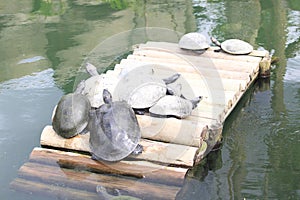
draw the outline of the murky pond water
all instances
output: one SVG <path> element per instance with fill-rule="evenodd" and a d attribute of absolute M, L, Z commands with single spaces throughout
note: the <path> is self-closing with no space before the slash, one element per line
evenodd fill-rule
<path fill-rule="evenodd" d="M 39 139 L 42 128 L 51 123 L 50 118 L 53 108 L 63 93 L 71 92 L 80 66 L 88 53 L 98 44 L 113 35 L 140 27 L 161 27 L 181 32 L 199 31 L 209 35 L 213 35 L 222 40 L 234 37 L 248 41 L 256 48 L 265 48 L 280 58 L 279 63 L 273 66 L 270 80 L 257 82 L 246 94 L 226 122 L 223 133 L 224 143 L 221 150 L 213 153 L 200 165 L 189 173 L 184 186 L 177 196 L 180 199 L 300 199 L 300 145 L 300 105 L 300 2 L 296 0 L 261 0 L 243 1 L 225 0 L 221 1 L 189 0 L 140 1 L 134 0 L 92 1 L 78 0 L 74 1 L 60 0 L 49 1 L 39 0 L 8 1 L 0 0 L 0 173 L 0 199 L 28 199 L 41 198 L 9 190 L 9 183 L 16 177 L 19 167 L 26 162 L 33 147 L 39 146 Z"/>

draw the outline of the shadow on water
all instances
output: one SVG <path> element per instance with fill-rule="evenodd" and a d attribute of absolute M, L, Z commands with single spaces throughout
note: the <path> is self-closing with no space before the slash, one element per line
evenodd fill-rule
<path fill-rule="evenodd" d="M 181 189 L 176 195 L 176 199 L 180 200 L 189 199 L 211 199 L 211 195 L 214 189 L 211 187 L 212 185 L 213 180 L 214 172 L 222 167 L 222 155 L 221 150 L 216 150 L 218 151 L 213 151 L 208 154 L 199 164 L 192 169 L 188 171 L 185 178 L 184 185 Z"/>

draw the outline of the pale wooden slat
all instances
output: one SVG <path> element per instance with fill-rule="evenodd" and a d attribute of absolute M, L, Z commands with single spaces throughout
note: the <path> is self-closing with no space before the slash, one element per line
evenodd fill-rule
<path fill-rule="evenodd" d="M 160 49 L 164 51 L 168 51 L 179 54 L 188 55 L 200 55 L 203 57 L 219 58 L 223 59 L 236 60 L 241 60 L 249 62 L 258 62 L 259 58 L 263 57 L 268 56 L 268 52 L 267 51 L 263 51 L 253 50 L 253 52 L 248 55 L 233 55 L 223 52 L 214 52 L 215 49 L 218 49 L 218 47 L 210 47 L 208 50 L 201 54 L 192 51 L 184 50 L 179 48 L 178 44 L 174 43 L 160 42 L 147 42 L 146 44 L 142 44 L 138 45 L 139 50 L 140 49 L 155 49 L 158 51 Z"/>
<path fill-rule="evenodd" d="M 218 77 L 222 78 L 238 80 L 245 80 L 249 79 L 249 73 L 228 71 L 215 69 L 202 67 L 201 68 L 196 66 L 197 67 L 187 65 L 173 64 L 158 62 L 152 61 L 128 59 L 124 59 L 119 63 L 124 66 L 129 67 L 140 66 L 152 64 L 157 64 L 157 67 L 161 67 L 159 65 L 164 68 L 167 69 L 173 70 L 179 73 L 185 72 L 194 73 L 198 73 L 203 76 L 207 78 L 209 77 L 212 78 Z"/>
<path fill-rule="evenodd" d="M 157 51 L 153 50 L 138 50 L 133 53 L 133 55 L 128 55 L 127 59 L 136 60 L 147 62 L 159 63 L 164 64 L 174 65 L 175 64 L 188 67 L 191 66 L 200 70 L 203 69 L 211 69 L 223 71 L 227 71 L 236 72 L 237 67 L 240 72 L 245 72 L 252 73 L 257 70 L 258 66 L 257 63 L 244 61 L 224 60 L 224 59 L 204 57 L 198 56 L 179 55 L 166 52 L 162 52 L 158 53 Z"/>
<path fill-rule="evenodd" d="M 205 94 L 211 93 L 217 90 L 217 91 L 225 93 L 228 92 L 236 92 L 236 90 L 240 90 L 241 84 L 246 85 L 249 80 L 249 78 L 248 77 L 241 80 L 239 79 L 235 80 L 229 79 L 224 78 L 222 79 L 216 75 L 215 76 L 211 78 L 205 77 L 203 75 L 195 73 L 183 73 L 177 72 L 180 73 L 180 78 L 170 85 L 175 85 L 179 84 L 183 86 L 182 90 L 184 93 L 186 89 L 187 90 L 192 89 L 196 91 L 202 92 Z M 118 77 L 120 81 L 123 77 L 122 72 L 126 67 L 126 71 L 127 72 L 123 72 L 126 73 L 130 72 L 128 71 L 127 70 L 134 70 L 134 67 L 138 67 L 138 65 L 128 65 L 118 64 L 114 70 L 114 73 L 110 73 L 111 78 L 112 77 Z M 163 69 L 158 69 L 156 70 L 155 71 L 156 77 L 163 79 L 175 74 L 174 70 L 173 72 L 169 70 Z M 222 82 L 227 83 L 231 82 L 233 86 L 223 87 L 225 86 Z"/>
<path fill-rule="evenodd" d="M 212 77 L 205 77 L 200 74 L 200 76 L 196 71 L 195 73 L 191 72 L 187 73 L 179 72 L 184 78 L 184 79 L 194 83 L 197 85 L 191 85 L 192 88 L 196 87 L 200 88 L 200 91 L 203 87 L 206 90 L 210 89 L 209 90 L 211 91 L 215 89 L 223 91 L 230 91 L 243 90 L 246 88 L 247 84 L 250 80 L 250 77 L 246 77 L 243 79 L 237 79 L 239 80 L 223 78 L 222 79 L 216 74 Z M 117 64 L 115 67 L 115 73 L 114 75 L 121 77 L 119 75 L 123 69 L 129 70 L 140 66 L 138 63 L 133 63 L 131 64 Z M 167 74 L 163 73 L 163 70 L 159 69 L 161 74 L 158 74 L 158 78 L 159 77 L 165 78 Z M 160 68 L 160 65 L 156 67 Z M 174 70 L 173 73 L 174 75 Z"/>
<path fill-rule="evenodd" d="M 138 121 L 141 128 L 143 138 L 154 140 L 167 142 L 171 142 L 176 144 L 180 144 L 198 147 L 200 147 L 201 134 L 203 129 L 207 126 L 209 127 L 213 124 L 217 124 L 216 120 L 207 121 L 205 122 L 200 120 L 194 121 L 187 119 L 165 118 L 156 118 L 148 116 L 142 115 L 137 115 Z"/>
<path fill-rule="evenodd" d="M 194 165 L 193 160 L 196 152 L 198 148 L 175 144 L 159 142 L 142 139 L 140 142 L 143 145 L 144 149 L 143 153 L 138 155 L 139 156 L 134 156 L 135 159 L 146 160 L 154 162 L 174 165 L 181 166 L 191 167 Z M 53 126 L 46 126 L 42 132 L 40 141 L 41 145 L 54 147 L 59 148 L 76 150 L 79 151 L 90 152 L 89 143 L 89 135 L 88 133 L 84 135 L 79 135 L 70 139 L 65 139 L 56 134 L 52 127 Z"/>

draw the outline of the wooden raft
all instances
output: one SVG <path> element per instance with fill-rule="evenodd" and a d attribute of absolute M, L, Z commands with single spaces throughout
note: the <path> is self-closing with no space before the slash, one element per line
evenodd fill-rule
<path fill-rule="evenodd" d="M 236 56 L 220 52 L 214 52 L 214 46 L 203 53 L 189 51 L 180 49 L 177 44 L 160 42 L 148 42 L 136 46 L 132 54 L 115 66 L 114 70 L 107 71 L 106 76 L 113 78 L 118 78 L 123 70 L 131 70 L 142 65 L 155 65 L 160 77 L 166 77 L 176 72 L 181 73 L 181 81 L 186 82 L 195 96 L 202 95 L 203 99 L 189 117 L 185 119 L 165 118 L 154 118 L 147 115 L 137 115 L 138 120 L 142 133 L 141 143 L 144 147 L 144 152 L 137 156 L 131 156 L 119 162 L 113 163 L 100 162 L 92 160 L 90 156 L 89 139 L 89 133 L 69 139 L 62 138 L 56 134 L 50 125 L 45 127 L 41 135 L 41 148 L 37 147 L 33 149 L 28 162 L 20 168 L 18 177 L 10 184 L 13 189 L 31 193 L 71 199 L 99 199 L 96 189 L 98 184 L 109 189 L 118 188 L 122 194 L 145 199 L 175 199 L 176 193 L 180 190 L 187 170 L 197 164 L 212 148 L 220 140 L 224 121 L 237 104 L 239 100 L 250 85 L 258 76 L 260 65 L 270 65 L 270 58 L 267 51 L 254 51 L 250 54 Z M 182 90 L 186 89 L 183 83 Z"/>

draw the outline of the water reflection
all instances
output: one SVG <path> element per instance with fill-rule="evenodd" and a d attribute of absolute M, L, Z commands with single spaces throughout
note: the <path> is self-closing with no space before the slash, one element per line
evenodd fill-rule
<path fill-rule="evenodd" d="M 220 193 L 216 192 L 221 188 L 216 187 L 216 188 L 211 187 L 214 182 L 215 171 L 222 168 L 222 155 L 221 150 L 216 150 L 218 151 L 213 151 L 208 154 L 204 160 L 200 162 L 197 166 L 190 170 L 188 172 L 185 179 L 184 185 L 181 189 L 176 195 L 176 199 L 180 200 L 187 199 L 216 199 L 215 192 Z"/>
<path fill-rule="evenodd" d="M 221 199 L 225 196 L 229 199 L 251 199 L 262 198 L 295 199 L 299 198 L 299 186 L 296 182 L 295 175 L 299 175 L 296 165 L 300 163 L 296 153 L 299 149 L 296 144 L 299 140 L 299 131 L 298 118 L 299 108 L 294 106 L 299 104 L 299 85 L 295 79 L 299 79 L 298 66 L 299 59 L 295 55 L 299 54 L 299 30 L 295 27 L 299 26 L 297 12 L 287 8 L 283 1 L 253 1 L 249 2 L 223 1 L 223 9 L 219 9 L 222 14 L 221 19 L 213 21 L 214 27 L 209 31 L 220 38 L 239 37 L 270 50 L 275 49 L 275 55 L 280 58 L 279 64 L 273 69 L 271 79 L 264 82 L 258 82 L 246 95 L 232 114 L 226 121 L 223 133 L 225 142 L 222 149 L 223 167 L 215 172 L 215 179 L 212 183 L 209 179 L 199 180 L 194 179 L 192 187 L 201 187 L 205 188 L 204 194 L 211 195 L 200 199 Z M 215 2 L 196 1 L 214 8 L 221 5 Z M 222 184 L 221 193 L 212 192 L 212 188 Z M 208 17 L 199 15 L 198 20 L 201 28 L 201 22 Z M 247 15 L 244 19 L 241 11 Z M 204 187 L 209 183 L 212 187 Z M 204 29 L 208 25 L 204 22 Z M 294 171 L 289 174 L 288 170 Z M 248 25 L 251 29 L 249 33 Z M 291 180 L 290 184 L 286 180 Z M 202 9 L 201 14 L 205 13 Z"/>
<path fill-rule="evenodd" d="M 215 35 L 220 41 L 234 37 L 248 41 L 256 47 L 263 47 L 268 50 L 273 50 L 275 55 L 281 60 L 272 70 L 272 74 L 268 82 L 258 82 L 247 93 L 224 125 L 224 144 L 221 151 L 216 152 L 216 157 L 209 160 L 211 155 L 188 175 L 183 188 L 177 195 L 178 199 L 300 199 L 299 171 L 300 161 L 298 157 L 300 136 L 299 117 L 300 94 L 299 81 L 300 45 L 299 14 L 300 4 L 297 0 L 209 1 L 201 0 L 127 1 L 123 0 L 91 1 L 81 0 L 71 1 L 13 0 L 11 1 L 0 1 L 0 126 L 1 133 L 0 170 L 1 179 L 0 196 L 17 199 L 24 198 L 30 199 L 34 196 L 25 197 L 17 194 L 12 195 L 6 185 L 16 176 L 17 170 L 26 160 L 33 147 L 39 145 L 39 138 L 41 130 L 45 124 L 49 124 L 52 110 L 62 93 L 69 92 L 73 89 L 73 82 L 78 73 L 78 69 L 85 57 L 96 45 L 112 35 L 141 27 L 159 26 L 183 33 L 197 30 L 208 35 Z M 19 61 L 41 55 L 44 59 L 18 65 Z M 127 39 L 132 41 L 133 34 Z"/>

